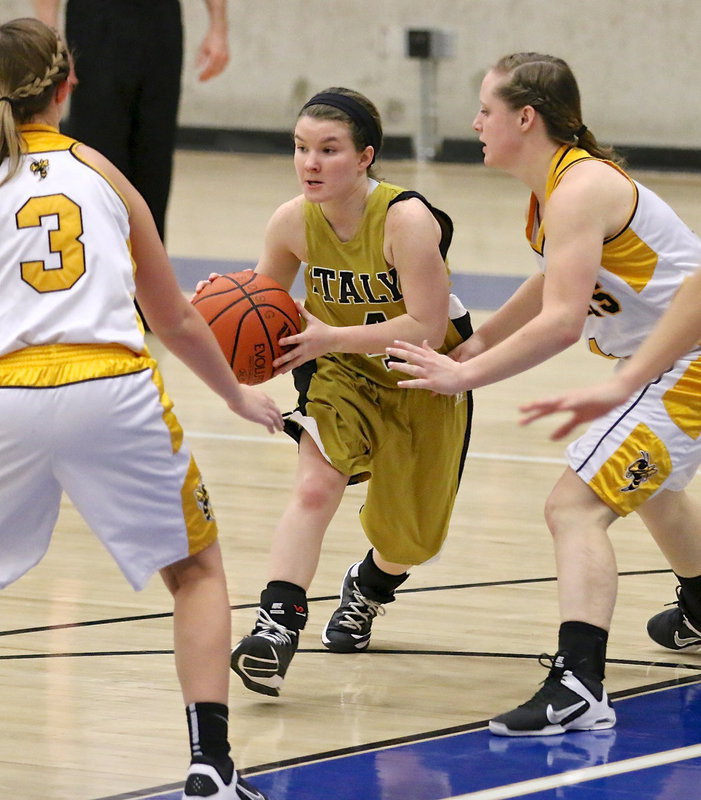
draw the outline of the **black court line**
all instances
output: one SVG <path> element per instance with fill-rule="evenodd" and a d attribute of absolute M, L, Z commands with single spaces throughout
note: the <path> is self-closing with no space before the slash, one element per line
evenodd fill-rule
<path fill-rule="evenodd" d="M 172 618 L 173 611 L 155 613 L 60 624 L 22 628 L 0 631 L 0 636 L 18 635 L 32 633 L 119 623 Z M 545 577 L 444 585 L 398 589 L 396 594 L 406 594 L 504 586 L 513 586 L 540 583 L 557 582 L 556 576 Z M 618 572 L 618 577 L 641 576 L 659 574 L 672 573 L 671 569 L 661 569 Z M 308 603 L 324 602 L 338 599 L 338 594 L 308 598 Z M 242 610 L 259 607 L 258 603 L 241 604 L 231 605 L 229 610 Z"/>
<path fill-rule="evenodd" d="M 457 658 L 484 658 L 539 661 L 543 653 L 510 653 L 486 651 L 434 650 L 401 648 L 368 649 L 361 654 L 377 658 L 383 656 L 427 656 Z M 131 656 L 174 655 L 173 649 L 151 649 L 147 650 L 73 651 L 54 653 L 9 654 L 0 656 L 0 661 L 41 660 L 63 658 L 87 658 Z M 693 664 L 674 662 L 626 659 L 607 658 L 606 663 L 627 666 L 635 666 L 690 670 L 701 672 L 701 663 Z M 318 654 L 327 655 L 329 651 L 321 646 L 313 648 L 299 648 L 296 654 Z M 611 697 L 628 696 L 619 692 L 610 694 Z M 669 685 L 676 685 L 677 679 L 673 679 Z M 659 684 L 654 684 L 654 688 L 659 688 Z M 639 687 L 634 691 L 640 691 Z"/>

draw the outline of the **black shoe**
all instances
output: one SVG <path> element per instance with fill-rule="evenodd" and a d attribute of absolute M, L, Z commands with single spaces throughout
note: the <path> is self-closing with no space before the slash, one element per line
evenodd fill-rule
<path fill-rule="evenodd" d="M 343 579 L 340 594 L 340 605 L 333 613 L 329 621 L 322 632 L 322 642 L 327 649 L 339 653 L 350 653 L 365 650 L 369 644 L 373 619 L 379 614 L 385 613 L 382 603 L 365 596 L 361 591 L 357 581 L 360 562 L 350 566 Z"/>
<path fill-rule="evenodd" d="M 616 716 L 601 682 L 577 676 L 564 667 L 562 655 L 553 656 L 542 655 L 538 661 L 545 666 L 542 659 L 549 659 L 552 665 L 549 674 L 542 687 L 529 701 L 513 710 L 494 718 L 489 724 L 490 733 L 502 736 L 540 736 L 561 734 L 570 730 L 598 730 L 614 727 Z"/>
<path fill-rule="evenodd" d="M 701 648 L 701 623 L 692 622 L 684 602 L 680 586 L 676 588 L 677 596 L 677 602 L 670 604 L 676 607 L 661 612 L 649 619 L 647 626 L 647 632 L 651 639 L 663 647 L 674 650 L 695 650 Z"/>
<path fill-rule="evenodd" d="M 286 672 L 298 646 L 299 633 L 289 629 L 274 621 L 263 608 L 258 608 L 258 621 L 251 634 L 240 641 L 233 650 L 231 656 L 231 668 L 242 680 L 245 686 L 252 691 L 271 696 L 279 696 Z"/>
<path fill-rule="evenodd" d="M 207 800 L 268 800 L 267 796 L 259 791 L 235 772 L 230 783 L 226 784 L 215 767 L 207 763 L 192 762 L 189 769 L 183 793 L 182 800 L 191 800 L 195 798 L 207 798 Z"/>

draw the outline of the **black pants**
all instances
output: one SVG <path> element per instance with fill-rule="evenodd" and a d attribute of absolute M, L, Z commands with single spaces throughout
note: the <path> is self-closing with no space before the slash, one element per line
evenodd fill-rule
<path fill-rule="evenodd" d="M 74 57 L 78 84 L 73 93 L 65 132 L 99 151 L 117 166 L 144 197 L 152 212 L 160 235 L 164 239 L 165 217 L 171 181 L 183 55 L 183 37 L 180 0 L 67 0 L 65 28 L 67 43 Z"/>

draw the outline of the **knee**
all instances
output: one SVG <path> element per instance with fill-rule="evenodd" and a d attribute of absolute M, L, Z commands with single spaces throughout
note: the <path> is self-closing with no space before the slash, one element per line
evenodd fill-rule
<path fill-rule="evenodd" d="M 303 510 L 308 512 L 325 511 L 329 506 L 335 507 L 345 487 L 345 477 L 343 483 L 339 482 L 338 474 L 331 474 L 323 472 L 308 476 L 297 485 L 296 500 Z"/>
<path fill-rule="evenodd" d="M 218 544 L 215 542 L 202 551 L 179 561 L 175 562 L 160 570 L 161 577 L 167 589 L 174 596 L 185 587 L 195 585 L 204 579 L 224 579 L 223 565 Z"/>
<path fill-rule="evenodd" d="M 586 486 L 583 492 L 575 492 L 556 486 L 551 493 L 545 503 L 544 513 L 547 526 L 554 538 L 561 537 L 570 532 L 597 531 L 606 531 L 609 526 L 618 516 Z"/>
<path fill-rule="evenodd" d="M 544 513 L 546 524 L 552 536 L 555 537 L 565 528 L 571 519 L 572 503 L 567 501 L 560 492 L 555 489 L 550 494 L 545 502 Z"/>

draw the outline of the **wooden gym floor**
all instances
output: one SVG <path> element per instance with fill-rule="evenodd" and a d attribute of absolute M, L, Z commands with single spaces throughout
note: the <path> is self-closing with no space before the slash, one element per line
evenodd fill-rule
<path fill-rule="evenodd" d="M 461 797 L 635 798 L 693 797 L 697 790 L 701 718 L 693 710 L 699 699 L 701 656 L 662 651 L 645 636 L 645 620 L 674 598 L 674 577 L 636 517 L 618 521 L 612 533 L 621 572 L 619 599 L 611 634 L 607 688 L 619 701 L 619 726 L 611 732 L 512 742 L 488 736 L 483 727 L 489 717 L 525 700 L 546 675 L 535 659 L 542 651 L 553 652 L 558 619 L 551 543 L 541 516 L 544 500 L 563 467 L 563 446 L 547 440 L 554 421 L 519 427 L 518 403 L 604 375 L 611 366 L 577 346 L 529 373 L 477 392 L 472 442 L 448 540 L 439 561 L 416 569 L 395 602 L 375 624 L 370 652 L 342 657 L 323 650 L 318 634 L 335 606 L 339 583 L 348 564 L 362 557 L 368 548 L 356 517 L 365 489 L 351 486 L 328 532 L 317 575 L 310 591 L 310 621 L 279 700 L 248 693 L 233 675 L 230 694 L 232 744 L 238 767 L 255 774 L 274 800 L 442 800 Z M 1 796 L 31 800 L 96 800 L 100 798 L 177 797 L 188 759 L 185 719 L 173 665 L 170 597 L 156 577 L 142 593 L 134 593 L 67 501 L 46 559 L 27 576 L 3 592 L 0 631 L 0 701 L 4 725 L 0 743 Z M 234 637 L 248 632 L 266 575 L 268 540 L 292 484 L 296 447 L 282 435 L 271 437 L 235 417 L 157 343 L 153 343 L 178 414 L 205 477 L 218 518 L 230 588 Z M 168 244 L 186 292 L 213 266 L 235 268 L 255 262 L 265 223 L 276 206 L 297 192 L 291 159 L 264 156 L 179 152 L 170 214 Z M 385 162 L 384 178 L 421 191 L 453 216 L 457 229 L 451 256 L 456 288 L 478 323 L 535 266 L 522 235 L 526 188 L 480 166 Z M 638 176 L 665 197 L 691 226 L 701 231 L 701 175 L 656 173 Z M 266 388 L 286 410 L 295 401 L 290 375 L 271 381 Z"/>

